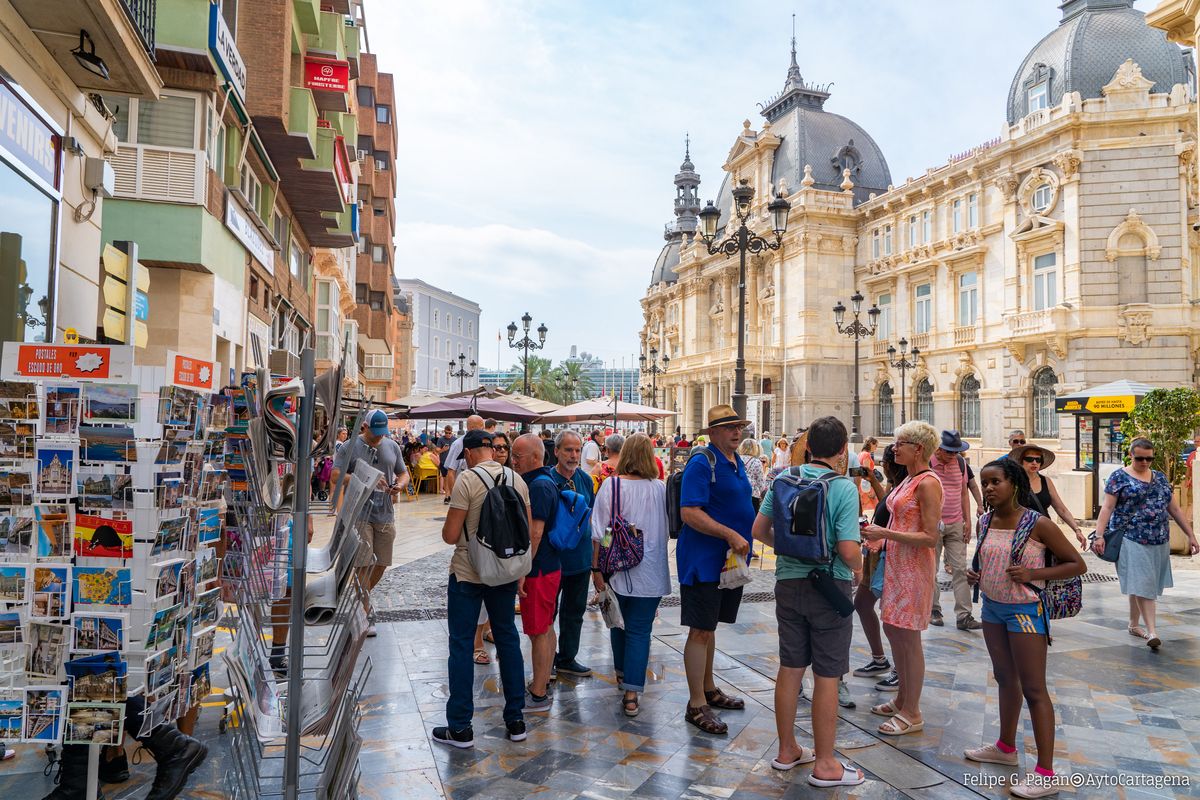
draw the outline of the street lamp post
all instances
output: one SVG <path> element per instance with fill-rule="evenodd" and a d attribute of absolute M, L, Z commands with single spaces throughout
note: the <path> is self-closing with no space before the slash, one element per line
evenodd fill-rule
<path fill-rule="evenodd" d="M 663 354 L 660 367 L 658 356 L 659 352 L 656 347 L 651 347 L 649 351 L 649 360 L 644 354 L 639 355 L 639 365 L 641 374 L 651 376 L 651 405 L 657 408 L 657 375 L 666 373 L 670 359 L 668 355 Z M 655 433 L 657 422 L 651 422 L 651 433 Z"/>
<path fill-rule="evenodd" d="M 905 392 L 906 388 L 906 372 L 911 369 L 915 369 L 918 364 L 920 350 L 914 346 L 909 353 L 904 352 L 908 346 L 907 338 L 901 338 L 899 342 L 899 351 L 890 345 L 887 351 L 891 367 L 895 368 L 900 370 L 901 408 L 901 425 L 907 421 Z M 910 354 L 911 360 L 907 359 Z M 896 357 L 899 352 L 899 358 Z"/>
<path fill-rule="evenodd" d="M 470 371 L 465 368 L 466 355 L 461 352 L 457 359 L 457 364 L 452 359 L 449 363 L 449 369 L 448 376 L 452 378 L 458 378 L 460 385 L 460 394 L 464 388 L 464 382 L 466 378 L 473 377 L 476 373 L 475 369 L 477 365 L 473 359 L 469 363 Z"/>
<path fill-rule="evenodd" d="M 860 358 L 860 340 L 875 335 L 877 321 L 881 311 L 874 303 L 867 313 L 869 318 L 869 323 L 865 324 L 860 320 L 860 316 L 864 297 L 857 289 L 851 297 L 853 320 L 844 326 L 846 308 L 839 300 L 833 309 L 837 329 L 839 333 L 854 338 L 854 382 L 852 422 L 850 442 L 861 443 L 860 384 L 859 368 Z"/>
<path fill-rule="evenodd" d="M 574 402 L 574 392 L 577 387 L 578 380 L 570 375 L 560 374 L 553 380 L 562 397 L 566 401 L 563 405 L 569 405 Z"/>
<path fill-rule="evenodd" d="M 520 340 L 515 339 L 518 329 L 515 322 L 511 322 L 507 328 L 509 347 L 523 351 L 522 361 L 523 365 L 523 393 L 526 397 L 531 396 L 529 370 L 529 351 L 543 349 L 548 329 L 544 323 L 540 323 L 536 331 L 538 335 L 537 341 L 532 340 L 529 335 L 532 316 L 527 312 L 522 315 L 523 336 Z M 522 431 L 528 431 L 528 423 L 522 423 Z"/>
<path fill-rule="evenodd" d="M 723 241 L 714 242 L 721 212 L 710 200 L 699 214 L 701 225 L 701 236 L 710 254 L 739 255 L 738 338 L 734 388 L 732 404 L 739 418 L 746 419 L 745 354 L 745 310 L 746 254 L 779 249 L 786 230 L 790 204 L 780 193 L 766 206 L 771 215 L 774 242 L 756 235 L 748 226 L 754 189 L 749 184 L 749 179 L 742 178 L 733 190 L 734 210 L 739 224 L 738 228 Z"/>

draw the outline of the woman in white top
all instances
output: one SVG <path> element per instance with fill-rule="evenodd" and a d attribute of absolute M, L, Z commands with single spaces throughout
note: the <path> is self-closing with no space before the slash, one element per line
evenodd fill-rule
<path fill-rule="evenodd" d="M 779 469 L 786 469 L 790 464 L 790 444 L 786 437 L 781 437 L 777 442 L 773 452 L 773 467 Z"/>
<path fill-rule="evenodd" d="M 668 562 L 668 532 L 665 483 L 657 478 L 658 470 L 650 440 L 645 434 L 637 433 L 626 439 L 622 447 L 616 475 L 603 483 L 595 499 L 591 517 L 593 548 L 593 580 L 597 592 L 603 592 L 607 582 L 615 592 L 624 621 L 624 629 L 615 628 L 610 631 L 616 675 L 620 688 L 624 690 L 623 709 L 627 716 L 637 716 L 639 709 L 638 695 L 644 689 L 652 626 L 659 603 L 671 590 Z M 641 534 L 644 555 L 637 565 L 606 576 L 599 571 L 600 551 L 607 537 L 611 542 L 611 528 L 618 517 Z"/>

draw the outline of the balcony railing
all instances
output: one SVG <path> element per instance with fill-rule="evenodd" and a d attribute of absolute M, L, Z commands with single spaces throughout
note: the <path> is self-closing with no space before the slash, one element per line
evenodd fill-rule
<path fill-rule="evenodd" d="M 958 326 L 954 328 L 954 345 L 959 345 L 972 344 L 976 342 L 978 328 L 974 325 L 967 325 L 965 326 Z"/>
<path fill-rule="evenodd" d="M 389 382 L 392 378 L 393 369 L 384 367 L 365 367 L 363 370 L 363 376 L 364 380 L 371 381 Z"/>
<path fill-rule="evenodd" d="M 121 4 L 136 30 L 143 45 L 153 61 L 155 58 L 155 24 L 157 0 L 121 0 Z"/>
<path fill-rule="evenodd" d="M 928 349 L 929 345 L 930 336 L 928 332 L 923 333 L 917 333 L 912 336 L 910 346 L 923 350 Z"/>
<path fill-rule="evenodd" d="M 876 357 L 887 355 L 887 350 L 890 345 L 890 342 L 885 340 L 876 340 L 873 345 L 873 353 Z"/>
<path fill-rule="evenodd" d="M 1050 321 L 1050 309 L 1035 311 L 1012 315 L 1007 318 L 1008 325 L 1013 335 L 1021 335 L 1038 333 L 1044 330 Z"/>

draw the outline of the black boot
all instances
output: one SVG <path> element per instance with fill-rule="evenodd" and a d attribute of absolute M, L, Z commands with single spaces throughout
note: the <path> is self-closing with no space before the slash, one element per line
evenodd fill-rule
<path fill-rule="evenodd" d="M 49 794 L 42 800 L 85 800 L 87 795 L 88 745 L 68 744 L 63 746 L 61 754 L 58 786 Z M 103 800 L 103 794 L 97 791 L 97 800 Z"/>
<path fill-rule="evenodd" d="M 149 736 L 138 740 L 150 751 L 157 763 L 154 782 L 145 800 L 171 800 L 179 794 L 186 784 L 188 776 L 203 762 L 208 752 L 207 747 L 197 740 L 184 734 L 173 724 L 168 723 L 159 726 Z"/>
<path fill-rule="evenodd" d="M 106 747 L 101 752 L 99 771 L 99 779 L 101 784 L 112 784 L 123 783 L 129 779 L 129 773 L 127 756 L 123 746 L 119 747 Z M 111 752 L 115 756 L 110 759 L 106 758 Z"/>

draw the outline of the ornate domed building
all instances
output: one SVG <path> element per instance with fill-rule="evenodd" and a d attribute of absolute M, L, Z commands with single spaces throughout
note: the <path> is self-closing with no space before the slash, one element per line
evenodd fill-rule
<path fill-rule="evenodd" d="M 851 423 L 855 382 L 862 397 L 860 433 L 886 439 L 903 419 L 923 418 L 942 429 L 961 429 L 977 465 L 1006 450 L 1007 431 L 1022 428 L 1032 440 L 1058 453 L 1059 488 L 1077 516 L 1089 517 L 1097 499 L 1093 480 L 1120 458 L 1115 421 L 1092 431 L 1087 420 L 1054 413 L 1056 396 L 1123 378 L 1164 386 L 1192 384 L 1200 355 L 1200 237 L 1197 233 L 1196 110 L 1192 56 L 1149 25 L 1130 0 L 1066 0 L 1060 22 L 1015 63 L 1006 109 L 996 109 L 1001 135 L 894 187 L 884 155 L 869 134 L 850 120 L 826 109 L 830 92 L 803 80 L 793 54 L 782 92 L 761 106 L 762 128 L 744 122 L 723 164 L 724 179 L 716 201 L 723 227 L 732 209 L 731 185 L 745 179 L 755 190 L 749 218 L 753 230 L 772 239 L 766 204 L 781 191 L 793 208 L 780 249 L 748 257 L 745 314 L 748 413 L 761 429 L 787 432 L 831 412 Z M 660 404 L 677 412 L 667 423 L 695 434 L 708 406 L 732 399 L 737 338 L 737 256 L 713 255 L 695 235 L 699 176 L 688 157 L 676 177 L 676 213 L 643 300 L 643 342 L 671 356 L 669 372 L 658 377 Z M 875 338 L 862 341 L 856 376 L 853 340 L 837 334 L 831 309 L 858 289 L 879 312 Z M 902 338 L 919 350 L 916 368 L 898 372 L 886 351 Z"/>

